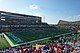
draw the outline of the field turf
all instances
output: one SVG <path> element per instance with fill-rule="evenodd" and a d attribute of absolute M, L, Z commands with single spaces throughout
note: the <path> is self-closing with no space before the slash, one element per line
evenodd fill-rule
<path fill-rule="evenodd" d="M 10 47 L 10 46 L 6 39 L 4 38 L 0 38 L 0 49 Z"/>
<path fill-rule="evenodd" d="M 17 40 L 18 38 L 24 42 L 27 42 L 40 39 L 50 37 L 61 34 L 68 33 L 71 31 L 63 30 L 56 29 L 58 30 L 51 29 L 49 30 L 33 30 L 21 31 L 8 32 L 5 32 L 5 33 L 9 38 L 10 39 L 14 41 L 11 42 L 15 41 L 13 42 L 18 43 L 14 40 L 15 38 L 15 36 Z M 11 34 L 11 35 L 10 36 L 10 34 Z M 11 36 L 12 36 L 12 37 L 11 38 Z M 13 36 L 14 36 L 14 37 L 13 38 Z"/>

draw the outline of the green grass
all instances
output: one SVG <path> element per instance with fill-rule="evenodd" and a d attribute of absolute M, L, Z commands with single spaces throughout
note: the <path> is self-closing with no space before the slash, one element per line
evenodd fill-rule
<path fill-rule="evenodd" d="M 66 30 L 64 30 L 60 29 L 62 30 L 56 29 L 57 30 L 51 29 L 49 30 L 33 30 L 21 31 L 8 32 L 4 33 L 6 34 L 7 34 L 7 35 L 11 41 L 15 44 L 15 42 L 9 35 L 9 33 L 11 33 L 18 38 L 19 38 L 24 42 L 26 42 L 40 39 L 50 37 L 57 35 L 67 33 L 71 31 Z"/>
<path fill-rule="evenodd" d="M 45 42 L 47 42 L 52 41 L 49 39 L 45 40 L 39 41 L 44 43 Z"/>
<path fill-rule="evenodd" d="M 0 49 L 8 47 L 10 47 L 10 46 L 6 39 L 4 38 L 0 38 Z"/>
<path fill-rule="evenodd" d="M 14 45 L 17 44 L 10 36 L 9 37 L 7 33 L 5 33 L 6 35 L 11 41 Z"/>
<path fill-rule="evenodd" d="M 34 42 L 30 44 L 35 46 L 37 42 L 38 43 L 42 43 L 51 42 L 51 40 L 49 39 L 45 40 L 43 40 L 36 42 Z"/>

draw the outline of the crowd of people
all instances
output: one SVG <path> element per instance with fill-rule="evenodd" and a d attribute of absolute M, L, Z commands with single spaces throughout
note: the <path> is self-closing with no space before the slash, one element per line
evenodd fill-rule
<path fill-rule="evenodd" d="M 18 46 L 19 47 L 5 48 L 5 49 L 0 49 L 0 53 L 73 53 L 76 50 L 78 49 L 77 53 L 80 53 L 80 46 L 76 46 L 76 42 L 78 41 L 74 38 L 72 44 L 69 43 L 68 42 L 67 43 L 65 39 L 62 39 L 62 38 L 58 40 L 55 40 L 51 42 L 43 43 L 43 44 L 37 44 L 36 46 L 30 46 L 28 47 L 28 45 Z M 77 47 L 77 49 L 74 46 L 76 46 Z M 38 45 L 40 45 L 39 47 Z M 72 44 L 74 44 L 72 45 Z M 73 46 L 73 45 L 75 45 Z M 64 41 L 63 40 L 64 40 Z"/>

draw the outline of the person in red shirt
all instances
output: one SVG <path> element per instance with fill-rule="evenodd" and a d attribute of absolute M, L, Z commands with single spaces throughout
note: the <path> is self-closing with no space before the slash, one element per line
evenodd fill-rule
<path fill-rule="evenodd" d="M 34 53 L 39 53 L 38 50 L 35 50 Z"/>
<path fill-rule="evenodd" d="M 54 52 L 54 47 L 51 47 L 52 52 Z"/>
<path fill-rule="evenodd" d="M 72 46 L 68 45 L 68 49 L 69 48 Z"/>
<path fill-rule="evenodd" d="M 24 49 L 22 47 L 21 49 L 21 53 L 25 53 Z"/>
<path fill-rule="evenodd" d="M 56 53 L 61 53 L 60 48 L 57 48 L 56 51 Z"/>
<path fill-rule="evenodd" d="M 70 51 L 73 52 L 74 50 L 73 46 L 72 48 L 71 46 Z"/>
<path fill-rule="evenodd" d="M 30 49 L 32 53 L 33 51 L 34 53 L 34 47 L 33 47 Z"/>

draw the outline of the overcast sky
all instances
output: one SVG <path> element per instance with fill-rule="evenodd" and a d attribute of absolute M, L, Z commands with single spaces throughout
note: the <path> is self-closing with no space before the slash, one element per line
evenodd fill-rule
<path fill-rule="evenodd" d="M 69 19 L 74 19 L 71 17 L 75 16 L 79 16 L 80 18 L 79 14 L 80 16 L 80 0 L 0 0 L 0 11 L 5 11 L 17 13 L 23 14 L 27 14 L 30 15 L 28 14 L 32 15 L 41 16 L 42 18 L 43 23 L 44 21 L 44 16 L 45 18 L 45 22 L 49 23 L 50 24 L 56 24 L 59 20 L 64 19 L 64 20 Z M 79 18 L 78 19 L 79 21 Z"/>

